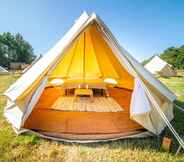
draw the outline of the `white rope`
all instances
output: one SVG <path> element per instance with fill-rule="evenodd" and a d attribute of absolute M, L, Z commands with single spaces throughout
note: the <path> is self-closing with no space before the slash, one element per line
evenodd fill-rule
<path fill-rule="evenodd" d="M 159 106 L 152 95 L 151 94 L 147 88 L 144 84 L 145 83 L 141 82 L 145 89 L 147 94 L 150 98 L 151 99 L 154 106 L 158 112 L 161 116 L 163 120 L 164 120 L 166 124 L 174 135 L 177 140 L 183 149 L 184 149 L 184 142 L 173 127 L 163 112 L 160 108 Z"/>
<path fill-rule="evenodd" d="M 183 109 L 180 105 L 179 107 L 176 103 L 174 103 L 175 107 L 179 109 L 180 111 L 184 112 L 184 107 Z"/>

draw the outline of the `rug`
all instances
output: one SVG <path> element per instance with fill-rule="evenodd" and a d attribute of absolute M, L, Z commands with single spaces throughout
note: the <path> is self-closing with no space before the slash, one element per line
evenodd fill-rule
<path fill-rule="evenodd" d="M 79 111 L 96 112 L 118 112 L 123 111 L 123 108 L 111 97 L 94 97 L 93 102 L 90 101 L 92 100 L 88 97 L 78 97 L 76 101 L 75 97 L 64 97 L 62 96 L 57 99 L 52 106 L 52 109 L 60 110 L 65 111 Z"/>

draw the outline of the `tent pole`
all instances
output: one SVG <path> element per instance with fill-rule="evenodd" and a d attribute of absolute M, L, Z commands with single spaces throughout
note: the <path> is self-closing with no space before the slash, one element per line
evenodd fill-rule
<path fill-rule="evenodd" d="M 85 31 L 84 33 L 84 43 L 83 56 L 83 81 L 85 84 Z"/>

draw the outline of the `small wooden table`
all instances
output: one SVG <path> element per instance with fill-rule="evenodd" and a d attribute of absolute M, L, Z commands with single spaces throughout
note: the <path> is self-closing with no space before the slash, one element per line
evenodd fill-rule
<path fill-rule="evenodd" d="M 93 91 L 90 89 L 76 88 L 78 89 L 75 89 L 74 95 L 76 99 L 77 97 L 78 96 L 88 96 L 92 99 L 90 100 L 93 101 Z"/>

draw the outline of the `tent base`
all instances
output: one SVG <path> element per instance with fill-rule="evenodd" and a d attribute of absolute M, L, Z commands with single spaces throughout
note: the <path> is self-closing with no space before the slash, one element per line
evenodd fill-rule
<path fill-rule="evenodd" d="M 104 139 L 97 139 L 91 140 L 85 139 L 87 140 L 73 139 L 72 141 L 72 139 L 57 137 L 55 137 L 50 134 L 43 134 L 43 132 L 40 132 L 32 130 L 26 129 L 22 129 L 22 130 L 17 132 L 18 135 L 23 134 L 34 134 L 39 137 L 51 140 L 54 140 L 60 142 L 69 142 L 74 143 L 72 142 L 79 143 L 90 143 L 105 142 L 118 140 L 123 139 L 140 138 L 144 138 L 148 137 L 155 136 L 154 134 L 150 132 L 145 130 L 145 131 L 138 132 L 134 134 L 126 135 L 127 134 L 122 134 L 122 136 L 114 138 Z"/>
<path fill-rule="evenodd" d="M 113 88 L 109 90 L 110 95 L 125 109 L 120 112 L 88 112 L 66 111 L 55 110 L 48 107 L 43 108 L 48 100 L 53 100 L 51 97 L 46 100 L 44 97 L 52 93 L 49 93 L 51 89 L 47 90 L 40 99 L 39 104 L 37 104 L 33 111 L 25 123 L 23 128 L 29 129 L 46 134 L 48 136 L 63 138 L 83 140 L 88 139 L 95 140 L 99 140 L 115 138 L 119 138 L 119 137 L 131 134 L 136 134 L 140 130 L 144 128 L 134 121 L 130 119 L 129 109 L 131 94 L 132 92 L 125 89 Z M 53 91 L 56 92 L 58 91 Z"/>
<path fill-rule="evenodd" d="M 128 136 L 129 136 L 141 133 L 146 130 L 141 129 L 143 130 L 138 130 L 130 132 L 122 133 L 102 134 L 77 134 L 61 133 L 55 133 L 40 131 L 38 132 L 40 133 L 47 136 L 59 138 L 63 139 L 72 140 L 78 140 L 85 141 L 92 140 L 90 141 L 95 140 L 93 141 L 98 140 L 109 140 L 123 137 Z"/>

